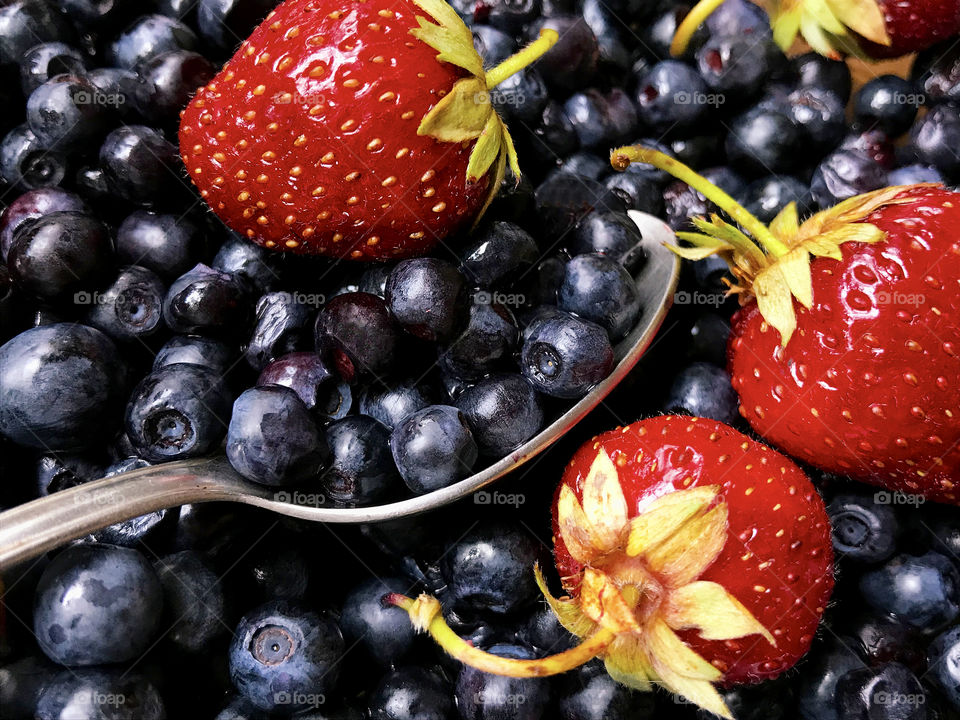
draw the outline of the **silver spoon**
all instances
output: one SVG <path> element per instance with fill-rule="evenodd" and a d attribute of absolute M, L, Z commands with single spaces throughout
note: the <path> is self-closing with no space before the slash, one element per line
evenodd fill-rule
<path fill-rule="evenodd" d="M 630 215 L 642 232 L 649 261 L 635 277 L 641 297 L 642 316 L 633 331 L 615 347 L 617 364 L 609 377 L 532 439 L 506 457 L 475 474 L 448 487 L 405 500 L 361 508 L 320 507 L 307 492 L 260 486 L 239 476 L 223 455 L 158 465 L 79 485 L 0 513 L 0 571 L 103 528 L 160 509 L 201 502 L 230 501 L 258 507 L 300 519 L 331 523 L 364 523 L 391 520 L 439 508 L 472 493 L 511 472 L 553 444 L 600 403 L 632 369 L 651 344 L 673 300 L 679 276 L 680 260 L 664 246 L 677 242 L 672 231 L 661 219 L 631 210 Z"/>

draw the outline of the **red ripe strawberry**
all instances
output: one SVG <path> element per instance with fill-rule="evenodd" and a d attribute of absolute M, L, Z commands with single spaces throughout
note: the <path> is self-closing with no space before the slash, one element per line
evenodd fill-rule
<path fill-rule="evenodd" d="M 468 29 L 444 0 L 339 2 L 335 0 L 287 0 L 266 18 L 209 84 L 200 89 L 181 117 L 180 142 L 184 165 L 206 201 L 227 225 L 267 248 L 358 259 L 387 259 L 422 254 L 445 237 L 477 219 L 498 188 L 507 164 L 518 174 L 515 152 L 507 129 L 491 105 L 488 89 L 550 48 L 557 36 L 553 30 L 501 67 L 485 73 Z"/>
<path fill-rule="evenodd" d="M 876 59 L 891 58 L 926 49 L 960 33 L 960 0 L 772 0 L 769 7 L 774 39 L 785 52 L 789 50 L 799 34 L 815 50 L 824 56 L 839 59 L 846 53 Z M 676 56 L 684 52 L 694 31 L 724 0 L 701 0 L 678 28 L 671 50 Z"/>
<path fill-rule="evenodd" d="M 740 412 L 763 437 L 790 454 L 820 468 L 895 490 L 924 496 L 927 500 L 960 504 L 960 232 L 960 195 L 933 184 L 895 187 L 851 198 L 798 224 L 795 206 L 790 205 L 766 228 L 719 190 L 679 163 L 654 152 L 629 147 L 612 153 L 615 166 L 634 160 L 651 161 L 693 185 L 727 211 L 763 248 L 757 246 L 739 229 L 718 219 L 696 221 L 701 232 L 678 234 L 696 246 L 679 252 L 693 260 L 717 253 L 726 258 L 737 276 L 741 310 L 735 317 L 728 352 L 730 373 L 740 398 Z"/>
<path fill-rule="evenodd" d="M 537 660 L 509 660 L 485 653 L 456 637 L 445 624 L 437 601 L 425 595 L 415 601 L 393 595 L 387 599 L 407 609 L 417 628 L 428 630 L 443 648 L 462 661 L 486 671 L 520 677 L 534 677 L 564 672 L 599 655 L 614 680 L 645 691 L 655 683 L 724 718 L 731 715 L 713 683 L 754 682 L 781 674 L 807 652 L 833 588 L 833 558 L 829 522 L 822 499 L 800 469 L 785 457 L 720 423 L 697 418 L 664 415 L 599 435 L 578 450 L 564 472 L 553 506 L 555 558 L 568 598 L 551 597 L 539 569 L 536 579 L 561 623 L 583 641 L 570 651 Z"/>

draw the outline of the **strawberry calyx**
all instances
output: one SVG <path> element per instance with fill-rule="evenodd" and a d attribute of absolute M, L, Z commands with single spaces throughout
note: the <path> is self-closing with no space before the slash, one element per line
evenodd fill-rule
<path fill-rule="evenodd" d="M 886 27 L 884 15 L 876 0 L 771 0 L 765 5 L 770 16 L 774 42 L 785 52 L 789 50 L 799 35 L 817 52 L 826 57 L 838 60 L 845 54 L 865 57 L 857 39 L 864 38 L 882 46 L 890 46 L 892 42 Z M 695 31 L 725 0 L 700 0 L 678 27 L 671 45 L 671 54 L 678 56 L 685 52 Z"/>
<path fill-rule="evenodd" d="M 422 119 L 417 131 L 418 135 L 431 137 L 441 142 L 475 142 L 467 167 L 466 180 L 470 183 L 476 182 L 492 170 L 490 192 L 480 214 L 487 208 L 498 190 L 508 165 L 515 177 L 520 178 L 520 169 L 514 143 L 505 123 L 493 107 L 489 91 L 509 77 L 537 60 L 555 44 L 559 37 L 557 31 L 547 28 L 541 30 L 539 37 L 520 51 L 486 73 L 482 59 L 475 49 L 472 34 L 455 10 L 443 0 L 414 0 L 414 4 L 429 16 L 417 16 L 418 27 L 411 29 L 410 34 L 437 51 L 437 61 L 453 64 L 468 74 L 456 82 L 448 93 L 444 95 Z"/>
<path fill-rule="evenodd" d="M 415 600 L 396 595 L 387 596 L 387 601 L 406 609 L 416 629 L 429 632 L 436 642 L 456 659 L 487 672 L 518 677 L 539 677 L 565 672 L 595 657 L 601 657 L 610 676 L 625 685 L 645 692 L 660 686 L 723 718 L 733 717 L 713 683 L 723 682 L 723 673 L 684 642 L 677 633 L 694 628 L 704 640 L 732 640 L 756 634 L 775 647 L 775 638 L 739 600 L 718 583 L 698 580 L 722 552 L 729 534 L 727 506 L 717 486 L 702 486 L 676 491 L 655 499 L 631 519 L 616 467 L 604 448 L 600 446 L 584 481 L 581 501 L 570 487 L 562 484 L 557 507 L 558 530 L 569 553 L 583 567 L 576 597 L 553 597 L 538 566 L 534 570 L 538 585 L 561 624 L 582 642 L 564 653 L 534 660 L 510 660 L 477 649 L 454 634 L 444 621 L 438 600 L 424 594 Z"/>
<path fill-rule="evenodd" d="M 678 232 L 676 236 L 693 247 L 670 247 L 679 257 L 696 261 L 716 254 L 726 261 L 735 279 L 730 285 L 729 294 L 736 294 L 742 307 L 754 299 L 764 320 L 779 332 L 782 346 L 786 346 L 797 326 L 794 299 L 807 309 L 813 308 L 813 285 L 810 265 L 814 257 L 842 258 L 840 245 L 850 242 L 875 243 L 885 240 L 886 234 L 873 224 L 863 221 L 873 212 L 885 206 L 912 202 L 912 197 L 899 197 L 906 191 L 934 184 L 892 186 L 853 197 L 817 213 L 800 223 L 796 203 L 790 202 L 767 227 L 725 192 L 682 163 L 661 152 L 639 146 L 628 146 L 611 151 L 611 163 L 615 169 L 623 170 L 633 162 L 647 163 L 665 171 L 697 190 L 731 217 L 738 225 L 731 224 L 713 213 L 709 218 L 693 218 L 692 222 L 699 232 Z"/>

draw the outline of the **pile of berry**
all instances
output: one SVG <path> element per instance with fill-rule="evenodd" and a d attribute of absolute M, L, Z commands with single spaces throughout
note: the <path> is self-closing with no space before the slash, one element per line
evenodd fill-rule
<path fill-rule="evenodd" d="M 852 94 L 848 66 L 811 54 L 789 59 L 776 47 L 765 12 L 743 0 L 727 0 L 677 60 L 669 57 L 670 40 L 688 7 L 669 2 L 549 0 L 455 2 L 488 66 L 497 64 L 548 27 L 561 39 L 542 60 L 501 83 L 491 94 L 516 143 L 524 178 L 507 178 L 479 227 L 447 239 L 426 257 L 369 265 L 266 251 L 224 227 L 190 183 L 176 142 L 180 110 L 276 3 L 269 0 L 115 0 L 14 0 L 0 8 L 0 101 L 0 507 L 8 507 L 97 478 L 158 463 L 225 452 L 237 471 L 257 483 L 301 488 L 318 502 L 344 506 L 372 504 L 442 488 L 511 453 L 611 372 L 615 348 L 642 314 L 633 277 L 646 261 L 627 209 L 653 213 L 688 231 L 690 217 L 718 211 L 703 195 L 646 164 L 615 173 L 606 154 L 614 146 L 640 140 L 698 169 L 766 222 L 793 200 L 804 216 L 855 195 L 893 184 L 960 181 L 960 51 L 951 39 L 917 56 L 909 79 L 881 75 Z M 4 577 L 0 625 L 0 717 L 148 719 L 171 717 L 340 719 L 604 718 L 709 717 L 704 711 L 618 685 L 597 661 L 554 679 L 510 679 L 459 666 L 414 633 L 404 611 L 381 604 L 384 592 L 436 594 L 456 632 L 495 654 L 523 659 L 556 653 L 574 642 L 539 599 L 531 568 L 551 548 L 550 493 L 574 449 L 594 433 L 645 416 L 669 411 L 743 425 L 725 364 L 731 312 L 725 263 L 712 258 L 686 267 L 672 313 L 650 355 L 599 411 L 543 458 L 489 492 L 423 519 L 337 531 L 237 508 L 186 506 L 123 522 Z M 943 720 L 960 717 L 960 527 L 956 511 L 922 504 L 922 497 L 876 492 L 833 476 L 811 473 L 827 499 L 839 569 L 837 591 L 811 655 L 778 680 L 723 691 L 738 720 Z"/>

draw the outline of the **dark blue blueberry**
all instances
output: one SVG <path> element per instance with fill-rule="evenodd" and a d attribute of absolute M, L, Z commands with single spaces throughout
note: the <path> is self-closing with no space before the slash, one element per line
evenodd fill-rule
<path fill-rule="evenodd" d="M 662 191 L 667 220 L 671 227 L 677 230 L 684 228 L 689 229 L 689 219 L 696 217 L 703 217 L 720 210 L 714 204 L 698 191 L 681 181 L 673 181 Z M 702 176 L 729 194 L 736 196 L 742 193 L 745 185 L 743 177 L 724 166 L 704 169 L 700 172 Z"/>
<path fill-rule="evenodd" d="M 69 153 L 83 148 L 103 136 L 111 127 L 111 108 L 103 99 L 95 86 L 84 77 L 73 75 L 59 75 L 34 90 L 27 102 L 27 123 L 43 148 Z"/>
<path fill-rule="evenodd" d="M 433 405 L 411 414 L 393 429 L 390 439 L 390 447 L 394 460 L 405 483 L 416 495 L 446 487 L 470 474 L 478 457 L 478 448 L 464 417 L 457 408 L 443 405 Z"/>
<path fill-rule="evenodd" d="M 687 357 L 692 360 L 699 360 L 709 362 L 721 367 L 725 366 L 727 342 L 731 331 L 729 321 L 719 314 L 712 312 L 706 312 L 697 316 L 690 328 L 688 337 L 685 343 Z"/>
<path fill-rule="evenodd" d="M 141 457 L 152 462 L 162 462 L 200 456 L 211 452 L 220 442 L 226 431 L 226 423 L 230 413 L 230 398 L 220 375 L 205 367 L 193 364 L 175 364 L 164 366 L 148 375 L 141 381 L 132 393 L 126 409 L 125 424 L 127 434 Z"/>
<path fill-rule="evenodd" d="M 68 489 L 103 476 L 103 465 L 95 459 L 85 455 L 60 453 L 45 453 L 36 460 L 36 487 L 38 496 L 42 497 L 57 492 Z"/>
<path fill-rule="evenodd" d="M 229 650 L 230 677 L 236 689 L 259 708 L 269 711 L 292 712 L 321 705 L 334 688 L 340 672 L 339 661 L 344 649 L 343 637 L 335 622 L 326 616 L 282 601 L 274 601 L 260 607 L 246 615 L 239 623 Z"/>
<path fill-rule="evenodd" d="M 916 117 L 918 109 L 924 100 L 922 94 L 918 93 L 912 83 L 896 75 L 881 75 L 866 82 L 858 91 L 854 99 L 854 119 L 865 128 L 878 128 L 891 137 L 899 136 L 910 128 Z"/>
<path fill-rule="evenodd" d="M 84 77 L 101 93 L 94 98 L 113 109 L 115 114 L 123 118 L 137 116 L 137 89 L 141 82 L 140 78 L 134 71 L 121 68 L 110 67 L 108 68 L 96 68 L 87 72 Z"/>
<path fill-rule="evenodd" d="M 767 78 L 770 71 L 771 42 L 738 31 L 730 35 L 712 35 L 696 53 L 697 68 L 709 90 L 716 95 L 707 99 L 717 106 L 755 95 Z"/>
<path fill-rule="evenodd" d="M 53 212 L 67 212 L 90 213 L 90 209 L 78 195 L 58 188 L 39 188 L 24 193 L 11 202 L 0 216 L 0 256 L 5 260 L 17 230 L 28 222 Z"/>
<path fill-rule="evenodd" d="M 567 259 L 565 255 L 549 257 L 538 264 L 536 271 L 524 286 L 524 293 L 525 307 L 536 309 L 545 305 L 554 306 L 557 301 L 557 295 L 564 276 Z M 530 314 L 522 309 L 517 312 L 522 327 L 528 324 L 524 318 Z"/>
<path fill-rule="evenodd" d="M 176 147 L 154 129 L 139 124 L 119 127 L 108 135 L 100 149 L 99 161 L 109 188 L 121 198 L 135 204 L 145 207 L 152 207 L 166 204 L 184 189 L 178 168 L 179 160 Z"/>
<path fill-rule="evenodd" d="M 95 668 L 85 668 L 74 670 L 65 670 L 56 675 L 42 691 L 37 704 L 35 720 L 140 720 L 164 720 L 167 716 L 163 700 L 158 690 L 149 679 L 136 673 L 119 669 Z"/>
<path fill-rule="evenodd" d="M 391 592 L 406 594 L 412 590 L 410 581 L 397 577 L 376 577 L 359 584 L 347 594 L 341 609 L 340 624 L 347 642 L 358 643 L 368 658 L 383 666 L 394 666 L 410 653 L 417 635 L 406 612 L 397 607 L 383 602 L 384 595 Z"/>
<path fill-rule="evenodd" d="M 255 705 L 243 695 L 235 695 L 228 703 L 216 716 L 214 720 L 268 720 L 268 714 Z"/>
<path fill-rule="evenodd" d="M 378 384 L 365 390 L 360 399 L 359 409 L 361 413 L 372 417 L 391 430 L 413 413 L 437 403 L 439 396 L 432 387 L 407 380 L 390 383 L 389 388 Z"/>
<path fill-rule="evenodd" d="M 246 332 L 250 308 L 247 287 L 241 280 L 231 274 L 213 269 L 203 264 L 199 264 L 171 283 L 164 300 L 163 317 L 168 327 L 175 332 L 234 336 Z"/>
<path fill-rule="evenodd" d="M 742 35 L 756 42 L 762 39 L 772 39 L 772 34 L 769 17 L 766 11 L 759 6 L 746 0 L 729 0 L 718 7 L 707 19 L 705 24 L 711 36 L 725 36 Z"/>
<path fill-rule="evenodd" d="M 610 173 L 609 161 L 590 151 L 578 151 L 564 158 L 558 167 L 562 172 L 597 180 Z"/>
<path fill-rule="evenodd" d="M 237 235 L 232 232 L 220 247 L 211 263 L 212 268 L 232 274 L 243 279 L 256 289 L 263 292 L 273 289 L 279 280 L 278 255 Z"/>
<path fill-rule="evenodd" d="M 566 116 L 572 124 L 580 144 L 583 148 L 599 148 L 608 144 L 611 140 L 612 130 L 606 116 L 606 102 L 602 95 L 596 90 L 589 90 L 585 92 L 577 92 L 565 101 L 563 108 Z"/>
<path fill-rule="evenodd" d="M 561 652 L 575 646 L 578 641 L 577 637 L 568 631 L 559 621 L 555 613 L 546 605 L 539 605 L 531 614 L 518 635 L 525 643 L 536 650 L 540 656 L 544 656 Z"/>
<path fill-rule="evenodd" d="M 336 296 L 323 307 L 316 320 L 315 337 L 317 350 L 345 381 L 352 383 L 363 377 L 377 377 L 387 372 L 396 359 L 396 348 L 400 339 L 399 330 L 391 315 L 394 304 L 406 310 L 420 311 L 420 318 L 426 326 L 432 322 L 428 312 L 424 313 L 422 302 L 427 298 L 406 296 L 397 285 L 389 286 L 388 293 L 394 301 L 389 309 L 386 300 L 370 293 L 352 292 Z M 433 280 L 420 277 L 427 284 Z M 414 288 L 415 281 L 405 289 Z M 400 305 L 404 300 L 408 301 L 408 305 Z"/>
<path fill-rule="evenodd" d="M 730 130 L 725 142 L 725 148 L 729 159 L 736 166 L 759 173 L 769 174 L 786 172 L 805 163 L 803 155 L 799 150 L 802 133 L 792 119 L 779 112 L 758 107 L 738 116 L 731 122 Z"/>
<path fill-rule="evenodd" d="M 651 67 L 645 75 L 638 80 L 636 91 L 636 98 L 638 114 L 642 122 L 656 131 L 662 132 L 675 127 L 688 128 L 700 122 L 710 110 L 707 94 L 708 88 L 699 74 L 687 64 L 676 60 L 664 60 Z"/>
<path fill-rule="evenodd" d="M 734 423 L 738 415 L 739 399 L 731 384 L 729 373 L 721 367 L 705 362 L 695 362 L 680 371 L 675 378 L 668 394 L 664 407 L 665 412 L 709 418 L 728 424 Z"/>
<path fill-rule="evenodd" d="M 809 187 L 796 178 L 786 175 L 771 175 L 749 184 L 738 197 L 748 211 L 765 223 L 770 223 L 789 202 L 796 202 L 801 217 L 810 214 L 814 202 Z"/>
<path fill-rule="evenodd" d="M 474 47 L 483 59 L 486 68 L 490 68 L 502 62 L 517 51 L 517 44 L 515 38 L 508 33 L 488 25 L 478 24 L 472 27 Z"/>
<path fill-rule="evenodd" d="M 55 76 L 63 74 L 77 75 L 83 74 L 86 68 L 86 60 L 79 50 L 62 42 L 50 42 L 38 44 L 30 48 L 20 60 L 20 68 L 22 89 L 25 96 L 29 96 L 32 92 Z"/>
<path fill-rule="evenodd" d="M 535 231 L 538 237 L 551 246 L 555 245 L 558 238 L 564 237 L 573 226 L 589 213 L 599 208 L 624 212 L 627 207 L 620 197 L 597 181 L 563 172 L 554 172 L 539 185 L 535 192 L 536 209 L 539 223 Z"/>
<path fill-rule="evenodd" d="M 326 429 L 326 441 L 330 448 L 331 460 L 329 468 L 320 477 L 325 498 L 337 505 L 350 506 L 368 505 L 387 496 L 400 486 L 400 480 L 390 450 L 390 430 L 371 417 L 363 415 L 355 415 L 333 422 Z"/>
<path fill-rule="evenodd" d="M 558 293 L 558 304 L 560 308 L 600 325 L 608 331 L 611 340 L 616 341 L 626 336 L 633 327 L 640 310 L 640 297 L 634 279 L 618 261 L 607 256 L 598 254 L 577 255 L 566 265 L 564 278 Z"/>
<path fill-rule="evenodd" d="M 248 363 L 254 370 L 260 371 L 274 359 L 309 345 L 307 327 L 311 318 L 311 309 L 296 293 L 274 292 L 262 295 L 256 304 L 254 324 L 251 336 L 244 353 Z"/>
<path fill-rule="evenodd" d="M 640 38 L 644 54 L 648 55 L 655 59 L 667 59 L 671 57 L 670 46 L 679 24 L 689 12 L 692 6 L 687 3 L 663 5 L 655 16 L 640 29 Z M 706 25 L 701 25 L 692 36 L 687 50 L 681 58 L 685 60 L 692 59 L 697 49 L 705 42 L 709 35 Z"/>
<path fill-rule="evenodd" d="M 825 158 L 816 169 L 811 181 L 811 192 L 815 201 L 823 208 L 830 207 L 847 198 L 884 187 L 887 183 L 887 171 L 870 157 L 860 152 L 849 150 L 838 150 Z"/>
<path fill-rule="evenodd" d="M 907 624 L 918 628 L 935 630 L 952 621 L 960 614 L 960 570 L 946 557 L 936 552 L 928 552 L 922 556 L 898 555 L 882 566 L 863 575 L 859 583 L 861 594 L 866 602 L 879 611 L 891 613 Z"/>
<path fill-rule="evenodd" d="M 108 31 L 129 16 L 131 11 L 138 10 L 128 4 L 114 0 L 55 0 L 60 10 L 83 29 Z"/>
<path fill-rule="evenodd" d="M 163 53 L 178 50 L 195 50 L 198 45 L 198 39 L 192 30 L 185 24 L 175 19 L 157 14 L 148 14 L 141 17 L 129 28 L 118 37 L 111 47 L 111 53 L 115 66 L 136 71 L 140 65 Z"/>
<path fill-rule="evenodd" d="M 521 356 L 521 369 L 525 377 L 530 380 L 538 391 L 550 396 L 569 399 L 580 398 L 609 375 L 614 363 L 613 349 L 606 331 L 598 325 L 566 313 L 554 315 L 532 324 L 528 328 Z"/>
<path fill-rule="evenodd" d="M 138 210 L 124 219 L 117 230 L 116 249 L 119 260 L 124 263 L 138 265 L 148 268 L 165 280 L 173 280 L 194 267 L 203 255 L 205 244 L 200 228 L 188 218 L 177 215 Z"/>
<path fill-rule="evenodd" d="M 617 86 L 607 91 L 603 98 L 606 121 L 610 129 L 610 142 L 614 144 L 626 142 L 634 137 L 639 129 L 639 119 L 636 106 L 628 93 Z"/>
<path fill-rule="evenodd" d="M 187 550 L 163 557 L 154 562 L 154 567 L 163 589 L 167 621 L 164 638 L 179 649 L 191 653 L 196 653 L 209 649 L 211 642 L 223 633 L 225 622 L 224 595 L 220 580 L 210 567 L 195 552 Z"/>
<path fill-rule="evenodd" d="M 533 21 L 539 16 L 541 9 L 541 0 L 484 0 L 483 4 L 475 11 L 475 17 L 479 14 L 487 24 L 514 35 L 519 35 L 524 27 Z"/>
<path fill-rule="evenodd" d="M 925 659 L 923 649 L 918 641 L 918 630 L 905 625 L 888 614 L 878 614 L 867 610 L 844 622 L 844 628 L 848 630 L 848 635 L 857 641 L 856 651 L 874 665 L 892 661 L 898 661 L 914 669 L 921 670 L 925 669 Z"/>
<path fill-rule="evenodd" d="M 789 115 L 803 134 L 805 141 L 818 150 L 827 151 L 837 146 L 843 138 L 846 129 L 845 106 L 838 96 L 832 92 L 818 88 L 801 86 L 793 91 L 787 98 Z"/>
<path fill-rule="evenodd" d="M 603 181 L 604 185 L 622 200 L 627 209 L 636 210 L 654 215 L 659 215 L 663 213 L 663 203 L 659 187 L 652 179 L 634 173 L 624 172 L 611 174 Z"/>
<path fill-rule="evenodd" d="M 315 352 L 295 352 L 283 356 L 267 365 L 263 370 L 257 382 L 258 386 L 280 385 L 294 390 L 308 408 L 324 418 L 336 420 L 345 417 L 350 411 L 353 401 L 350 386 L 333 373 Z"/>
<path fill-rule="evenodd" d="M 386 286 L 392 267 L 385 264 L 377 264 L 366 268 L 361 275 L 358 282 L 357 291 L 372 294 L 382 298 L 386 297 Z"/>
<path fill-rule="evenodd" d="M 458 379 L 469 381 L 478 380 L 506 364 L 511 359 L 518 344 L 519 332 L 515 318 L 509 309 L 497 301 L 498 293 L 492 295 L 485 291 L 479 291 L 475 295 L 469 311 L 469 319 L 462 332 L 439 350 L 439 365 L 444 372 Z"/>
<path fill-rule="evenodd" d="M 148 547 L 151 553 L 155 552 L 152 548 L 160 547 L 167 537 L 167 532 L 170 528 L 177 512 L 166 509 L 161 509 L 110 525 L 95 532 L 86 537 L 84 541 L 110 544 L 125 547 Z M 130 457 L 110 465 L 103 471 L 102 477 L 108 477 L 149 467 L 150 463 L 138 457 Z"/>
<path fill-rule="evenodd" d="M 19 287 L 33 295 L 47 300 L 71 302 L 79 306 L 88 305 L 97 299 L 86 290 L 93 288 L 110 275 L 113 264 L 113 246 L 107 227 L 91 215 L 75 212 L 52 212 L 25 223 L 17 230 L 7 254 L 8 269 Z"/>
<path fill-rule="evenodd" d="M 447 598 L 453 610 L 465 614 L 488 613 L 503 615 L 515 612 L 530 605 L 539 595 L 532 568 L 539 557 L 539 544 L 521 524 L 488 523 L 477 526 L 447 549 L 440 564 L 442 574 L 447 586 Z"/>
<path fill-rule="evenodd" d="M 235 362 L 235 351 L 228 345 L 218 340 L 196 335 L 175 335 L 162 346 L 155 356 L 152 368 L 155 371 L 169 365 L 180 364 L 193 364 L 205 367 L 219 377 L 224 376 Z"/>
<path fill-rule="evenodd" d="M 495 220 L 478 231 L 462 253 L 461 272 L 471 283 L 484 288 L 507 286 L 513 280 L 525 274 L 536 264 L 540 255 L 536 243 L 530 234 L 516 224 Z"/>
<path fill-rule="evenodd" d="M 729 288 L 727 281 L 733 279 L 726 261 L 715 254 L 693 264 L 693 278 L 698 288 L 713 294 L 703 299 L 711 303 L 716 307 L 721 301 L 723 296 Z M 675 296 L 676 301 L 684 300 L 687 304 L 697 299 L 682 291 Z"/>
<path fill-rule="evenodd" d="M 239 570 L 231 575 L 241 584 L 231 590 L 231 595 L 236 594 L 249 598 L 248 605 L 274 600 L 298 601 L 305 597 L 309 588 L 312 572 L 312 564 L 305 551 L 299 545 L 303 538 L 282 529 L 269 533 L 265 540 L 244 555 Z M 241 540 L 240 551 L 245 552 L 248 548 Z"/>
<path fill-rule="evenodd" d="M 896 551 L 898 538 L 900 534 L 900 523 L 895 509 L 891 504 L 877 503 L 877 495 L 870 493 L 837 495 L 829 504 L 828 511 L 831 523 L 833 544 L 839 559 L 848 558 L 859 562 L 872 563 L 884 561 Z"/>
<path fill-rule="evenodd" d="M 51 681 L 55 675 L 54 667 L 45 657 L 29 655 L 0 667 L 0 706 L 9 720 L 27 720 L 34 717 L 39 697 L 43 690 Z"/>
<path fill-rule="evenodd" d="M 490 92 L 492 103 L 506 121 L 530 124 L 535 124 L 539 119 L 549 99 L 549 92 L 542 76 L 536 68 L 528 68 L 509 77 Z"/>
<path fill-rule="evenodd" d="M 623 37 L 625 30 L 624 22 L 605 3 L 598 0 L 584 0 L 581 11 L 583 19 L 593 32 L 598 45 L 600 57 L 600 70 L 611 69 L 615 71 L 625 71 L 630 67 L 632 58 Z"/>
<path fill-rule="evenodd" d="M 558 32 L 559 40 L 538 62 L 537 67 L 549 87 L 560 94 L 576 90 L 587 85 L 595 74 L 600 54 L 599 45 L 595 34 L 582 16 L 564 14 L 548 17 L 541 23 L 535 23 L 530 34 L 544 28 L 554 29 Z"/>
<path fill-rule="evenodd" d="M 927 104 L 931 105 L 943 102 L 949 102 L 960 105 L 960 49 L 950 39 L 919 53 L 915 59 L 911 69 L 910 78 L 916 88 L 923 93 Z"/>
<path fill-rule="evenodd" d="M 141 114 L 152 123 L 162 127 L 177 123 L 180 112 L 186 105 L 198 88 L 211 80 L 216 72 L 212 64 L 199 53 L 188 50 L 174 50 L 156 56 L 144 63 L 138 71 L 143 81 L 137 86 L 136 105 Z"/>
<path fill-rule="evenodd" d="M 850 97 L 852 85 L 850 69 L 845 62 L 829 59 L 815 52 L 811 52 L 792 58 L 791 64 L 798 81 L 798 85 L 802 87 L 815 87 L 832 92 L 845 104 Z"/>
<path fill-rule="evenodd" d="M 36 136 L 25 123 L 10 130 L 0 142 L 0 178 L 12 186 L 27 190 L 57 186 L 62 182 L 66 174 L 66 158 L 60 151 L 45 150 Z"/>
<path fill-rule="evenodd" d="M 544 422 L 544 412 L 541 399 L 528 380 L 520 375 L 511 374 L 488 378 L 464 390 L 456 400 L 456 404 L 466 418 L 482 454 L 495 460 L 504 457 L 521 446 L 540 430 Z"/>
<path fill-rule="evenodd" d="M 892 169 L 897 156 L 893 140 L 883 132 L 877 129 L 873 129 L 849 135 L 840 143 L 839 150 L 850 150 L 863 154 L 887 170 Z"/>
<path fill-rule="evenodd" d="M 113 284 L 97 295 L 88 316 L 88 323 L 104 332 L 117 341 L 128 341 L 150 336 L 162 327 L 162 306 L 166 289 L 162 281 L 150 270 L 137 266 L 130 266 L 121 270 Z"/>
<path fill-rule="evenodd" d="M 955 626 L 936 637 L 930 645 L 928 652 L 928 661 L 931 674 L 954 708 L 960 711 L 960 626 Z"/>
<path fill-rule="evenodd" d="M 653 720 L 655 707 L 654 698 L 650 693 L 640 693 L 616 682 L 606 671 L 600 661 L 592 661 L 562 676 L 558 693 L 559 700 L 558 709 L 559 720 L 608 720 L 614 718 L 629 718 L 633 720 Z"/>
<path fill-rule="evenodd" d="M 99 331 L 82 325 L 60 323 L 40 326 L 24 331 L 0 347 L 0 432 L 18 444 L 50 450 L 60 450 L 93 445 L 109 436 L 118 424 L 119 410 L 125 391 L 126 368 L 116 347 L 108 337 Z"/>
<path fill-rule="evenodd" d="M 838 715 L 845 720 L 927 720 L 926 694 L 917 677 L 906 667 L 898 663 L 889 663 L 876 668 L 865 668 L 853 670 L 839 679 L 836 688 L 836 702 Z"/>
<path fill-rule="evenodd" d="M 864 668 L 865 664 L 851 648 L 855 646 L 855 642 L 845 639 L 835 638 L 813 653 L 800 672 L 797 682 L 797 703 L 800 716 L 805 720 L 847 720 L 838 711 L 835 701 L 835 692 L 838 680 L 849 672 Z"/>
<path fill-rule="evenodd" d="M 911 140 L 920 161 L 934 166 L 950 179 L 960 177 L 960 157 L 956 151 L 960 144 L 960 108 L 945 104 L 934 107 L 914 125 L 911 131 Z"/>
<path fill-rule="evenodd" d="M 201 0 L 197 5 L 197 26 L 201 36 L 219 49 L 232 52 L 242 39 L 247 37 L 277 4 L 271 0 Z"/>
<path fill-rule="evenodd" d="M 934 166 L 919 164 L 912 164 L 897 168 L 889 172 L 887 176 L 887 181 L 891 186 L 930 182 L 935 183 L 945 183 L 944 179 L 942 175 Z"/>
<path fill-rule="evenodd" d="M 326 463 L 329 453 L 323 434 L 307 407 L 293 390 L 280 386 L 270 385 L 248 389 L 240 395 L 234 404 L 227 434 L 227 456 L 234 469 L 248 479 L 269 486 L 283 486 L 301 483 L 317 476 Z"/>
<path fill-rule="evenodd" d="M 45 0 L 14 0 L 0 7 L 0 63 L 18 64 L 28 50 L 39 43 L 69 40 L 73 34 L 68 19 Z"/>
<path fill-rule="evenodd" d="M 457 706 L 462 720 L 538 720 L 543 717 L 550 698 L 550 686 L 548 678 L 530 678 L 520 679 L 486 673 L 466 665 L 460 671 L 456 686 Z M 504 657 L 519 659 L 533 659 L 533 654 L 529 649 L 516 645 L 501 644 L 489 648 L 490 653 Z"/>
<path fill-rule="evenodd" d="M 558 157 L 567 156 L 579 147 L 579 141 L 575 128 L 565 112 L 561 103 L 551 100 L 546 106 L 537 125 L 532 132 L 532 136 L 527 149 L 527 154 L 542 156 L 544 165 L 553 165 Z"/>
<path fill-rule="evenodd" d="M 395 670 L 384 676 L 370 698 L 368 706 L 371 720 L 445 720 L 454 714 L 454 700 L 452 691 L 447 682 L 436 673 L 421 667 L 411 666 Z"/>
<path fill-rule="evenodd" d="M 138 658 L 150 645 L 159 626 L 163 597 L 161 585 L 151 565 L 141 553 L 135 550 L 102 544 L 85 543 L 69 547 L 59 553 L 45 569 L 37 587 L 34 611 L 34 633 L 41 648 L 50 659 L 63 665 L 80 666 L 126 662 Z"/>
<path fill-rule="evenodd" d="M 466 316 L 466 307 L 463 301 L 466 290 L 465 280 L 456 267 L 445 261 L 434 258 L 420 258 L 402 261 L 392 271 L 386 287 L 387 302 L 394 317 L 407 331 L 419 338 L 433 342 L 449 340 L 459 329 Z"/>
<path fill-rule="evenodd" d="M 728 689 L 721 689 L 720 692 L 732 716 L 740 720 L 792 720 L 795 716 L 793 712 L 793 687 L 791 683 L 782 679 L 755 684 L 741 684 Z M 697 709 L 697 720 L 714 720 L 718 716 L 701 709 Z"/>

